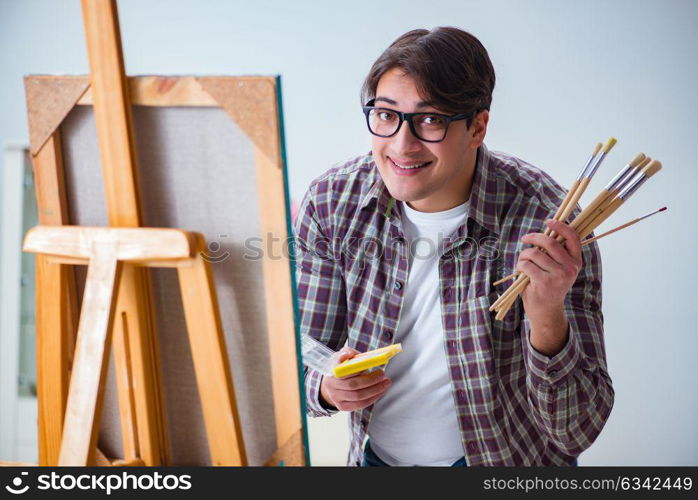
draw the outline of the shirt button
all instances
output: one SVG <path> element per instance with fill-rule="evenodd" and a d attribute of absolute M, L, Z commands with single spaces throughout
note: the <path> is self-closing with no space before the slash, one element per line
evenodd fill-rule
<path fill-rule="evenodd" d="M 383 338 L 388 341 L 392 339 L 392 332 L 388 331 L 390 330 L 385 330 L 383 333 Z"/>
<path fill-rule="evenodd" d="M 551 370 L 549 373 L 550 378 L 551 377 L 555 377 L 558 373 L 559 372 L 555 370 Z"/>
<path fill-rule="evenodd" d="M 394 287 L 398 290 L 400 290 L 402 287 L 402 283 L 400 281 L 396 281 L 394 285 Z"/>

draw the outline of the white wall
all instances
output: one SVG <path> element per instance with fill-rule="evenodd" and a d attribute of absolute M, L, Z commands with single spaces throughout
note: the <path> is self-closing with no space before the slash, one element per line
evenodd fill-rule
<path fill-rule="evenodd" d="M 311 180 L 338 161 L 369 150 L 369 140 L 359 107 L 359 87 L 374 58 L 397 36 L 411 28 L 454 24 L 477 35 L 488 49 L 498 74 L 487 145 L 519 156 L 550 172 L 562 185 L 570 184 L 595 143 L 613 135 L 620 140 L 589 191 L 594 195 L 627 160 L 640 150 L 661 160 L 666 167 L 606 224 L 610 227 L 667 204 L 669 211 L 601 242 L 604 270 L 604 303 L 608 363 L 616 391 L 616 403 L 610 419 L 599 440 L 579 459 L 582 465 L 698 465 L 698 375 L 692 365 L 698 350 L 698 330 L 692 320 L 698 305 L 697 274 L 691 260 L 698 241 L 693 215 L 698 207 L 693 191 L 698 183 L 697 96 L 698 1 L 553 1 L 383 1 L 355 0 L 349 3 L 296 1 L 119 0 L 127 72 L 131 74 L 282 74 L 291 193 L 298 200 Z M 0 139 L 28 140 L 21 75 L 28 73 L 86 73 L 88 69 L 78 0 L 0 0 Z M 345 441 L 323 453 L 327 461 L 344 462 Z"/>

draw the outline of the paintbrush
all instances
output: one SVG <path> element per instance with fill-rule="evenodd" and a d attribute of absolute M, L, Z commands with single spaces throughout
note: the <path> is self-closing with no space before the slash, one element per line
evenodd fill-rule
<path fill-rule="evenodd" d="M 604 237 L 635 224 L 647 218 L 660 212 L 665 211 L 668 207 L 662 207 L 662 208 L 638 218 L 632 220 L 624 224 L 597 236 L 583 240 L 581 243 L 582 246 L 585 246 Z M 517 276 L 520 272 L 515 272 L 493 283 L 493 286 L 495 286 L 505 282 Z"/>
<path fill-rule="evenodd" d="M 586 208 L 574 219 L 570 225 L 579 235 L 582 239 L 590 233 L 618 209 L 641 185 L 662 168 L 660 161 L 645 158 L 638 164 L 633 167 L 640 155 L 630 162 L 595 199 L 590 206 Z M 521 272 L 513 284 L 490 306 L 489 311 L 497 310 L 496 319 L 502 320 L 518 296 L 526 287 L 530 281 L 529 277 Z M 556 241 L 563 242 L 564 238 L 558 235 Z"/>

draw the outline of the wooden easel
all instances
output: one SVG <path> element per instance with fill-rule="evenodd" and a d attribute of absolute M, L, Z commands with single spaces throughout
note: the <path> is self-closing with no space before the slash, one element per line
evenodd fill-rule
<path fill-rule="evenodd" d="M 206 248 L 201 235 L 171 230 L 83 228 L 66 226 L 40 226 L 28 234 L 24 250 L 42 254 L 37 259 L 37 282 L 57 286 L 57 297 L 50 291 L 37 289 L 38 333 L 58 327 L 59 335 L 39 339 L 37 357 L 41 389 L 48 391 L 46 367 L 55 371 L 56 393 L 40 399 L 40 422 L 62 424 L 60 428 L 41 427 L 39 465 L 165 465 L 169 462 L 157 345 L 153 326 L 150 276 L 144 266 L 177 266 L 213 465 L 246 465 L 245 454 L 211 272 L 200 253 Z M 82 4 L 91 70 L 91 89 L 97 125 L 110 226 L 137 228 L 142 223 L 130 101 L 123 63 L 115 0 L 84 0 Z M 114 347 L 124 459 L 112 462 L 95 448 L 109 348 Z M 53 168 L 55 178 L 43 179 L 38 187 L 40 204 L 60 208 L 50 214 L 40 213 L 40 222 L 65 225 L 67 214 L 61 168 Z M 76 340 L 71 334 L 78 318 L 73 275 L 64 264 L 90 263 Z M 53 155 L 34 158 L 37 167 L 61 161 L 58 133 L 51 137 Z M 66 377 L 74 348 L 77 343 L 70 381 Z M 167 253 L 166 246 L 178 239 L 175 253 Z M 47 413 L 58 411 L 65 419 L 47 418 Z M 46 355 L 62 363 L 43 362 Z M 64 355 L 54 356 L 53 348 Z"/>
<path fill-rule="evenodd" d="M 151 285 L 148 267 L 177 266 L 185 315 L 208 440 L 212 465 L 244 465 L 246 460 L 211 269 L 201 254 L 206 247 L 201 235 L 187 233 L 190 243 L 188 257 L 157 258 L 157 253 L 148 253 L 153 238 L 163 237 L 142 226 L 138 176 L 131 113 L 131 99 L 160 99 L 179 92 L 183 84 L 187 95 L 200 105 L 211 105 L 211 98 L 193 78 L 172 80 L 174 87 L 157 85 L 157 93 L 141 92 L 141 84 L 157 83 L 162 79 L 134 79 L 130 87 L 124 71 L 115 0 L 82 0 L 91 72 L 89 84 L 80 77 L 50 77 L 59 87 L 92 104 L 97 127 L 109 224 L 114 229 L 69 227 L 59 129 L 47 128 L 48 138 L 32 150 L 41 226 L 31 238 L 52 237 L 51 248 L 27 241 L 27 250 L 37 252 L 37 353 L 39 400 L 39 465 L 77 464 L 90 465 L 166 465 L 170 463 Z M 304 460 L 296 372 L 295 345 L 288 326 L 292 312 L 278 290 L 290 289 L 290 277 L 282 262 L 265 264 L 265 295 L 282 305 L 283 315 L 276 309 L 269 328 L 284 334 L 270 342 L 278 448 L 267 464 L 303 465 Z M 124 459 L 109 459 L 95 445 L 103 376 L 98 377 L 94 410 L 80 398 L 91 400 L 94 390 L 75 382 L 78 369 L 103 374 L 110 332 L 116 371 Z M 103 315 L 90 314 L 94 307 L 83 299 L 82 314 L 98 325 L 95 344 L 103 349 L 97 358 L 78 354 L 88 327 L 80 319 L 79 334 L 76 286 L 70 264 L 88 264 L 88 260 L 96 271 L 109 268 L 111 296 L 106 324 Z M 259 177 L 267 189 L 278 185 L 283 172 L 264 154 L 258 154 Z M 79 228 L 82 240 L 97 241 L 111 249 L 110 258 L 100 257 L 105 250 L 76 253 L 75 233 Z M 138 252 L 124 258 L 118 250 L 127 231 Z M 271 221 L 268 212 L 263 219 L 265 231 L 279 234 L 278 221 Z M 275 214 L 284 213 L 276 191 L 269 208 Z M 58 256 L 53 247 L 56 241 L 65 241 L 69 248 Z"/>
<path fill-rule="evenodd" d="M 77 226 L 38 226 L 30 231 L 25 238 L 24 250 L 48 256 L 52 264 L 89 264 L 82 306 L 58 465 L 83 466 L 95 462 L 96 446 L 99 428 L 99 418 L 117 305 L 118 292 L 122 283 L 122 271 L 126 265 L 152 267 L 177 267 L 182 297 L 207 431 L 210 452 L 214 464 L 247 465 L 232 383 L 210 270 L 203 256 L 204 240 L 200 234 L 171 229 L 145 229 L 90 228 Z M 128 359 L 116 361 L 127 379 L 131 367 Z M 143 465 L 143 460 L 138 457 L 120 461 L 114 465 Z M 124 437 L 124 442 L 136 441 L 136 433 Z M 122 332 L 124 341 L 130 341 L 127 330 Z"/>

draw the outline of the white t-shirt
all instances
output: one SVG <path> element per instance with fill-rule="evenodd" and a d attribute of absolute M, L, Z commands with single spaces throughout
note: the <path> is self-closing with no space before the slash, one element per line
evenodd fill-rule
<path fill-rule="evenodd" d="M 395 340 L 402 343 L 403 352 L 391 360 L 386 369 L 386 374 L 392 381 L 391 388 L 375 403 L 368 428 L 368 433 L 372 450 L 388 465 L 422 465 L 449 466 L 462 457 L 464 453 L 448 369 L 442 320 L 439 281 L 439 258 L 443 254 L 442 241 L 453 233 L 466 217 L 468 202 L 443 212 L 428 213 L 416 211 L 400 201 L 404 234 L 410 249 L 410 271 L 404 291 L 403 304 Z"/>

